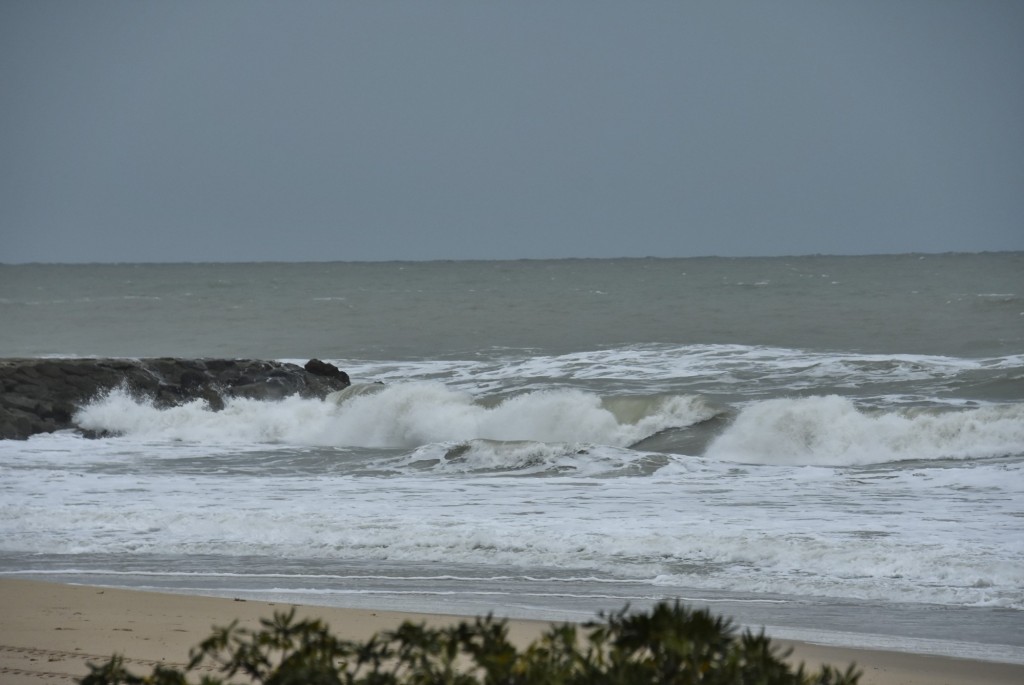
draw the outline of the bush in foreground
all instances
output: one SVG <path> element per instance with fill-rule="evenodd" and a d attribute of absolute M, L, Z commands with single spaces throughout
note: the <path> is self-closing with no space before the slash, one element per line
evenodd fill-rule
<path fill-rule="evenodd" d="M 602 621 L 576 626 L 569 624 L 554 626 L 521 652 L 509 642 L 506 622 L 489 616 L 439 629 L 406 622 L 394 631 L 380 633 L 363 642 L 337 639 L 320 620 L 295 620 L 295 612 L 277 613 L 257 630 L 238 629 L 237 622 L 218 630 L 190 652 L 190 664 L 183 670 L 157 666 L 148 677 L 130 673 L 117 655 L 104 665 L 90 665 L 91 673 L 79 682 L 83 685 L 185 685 L 191 682 L 219 685 L 240 675 L 242 681 L 266 685 L 612 685 L 669 684 L 752 685 L 856 685 L 860 675 L 852 666 L 841 672 L 827 665 L 817 672 L 806 672 L 803 666 L 794 669 L 783 660 L 789 653 L 779 651 L 766 636 L 745 631 L 738 636 L 729 621 L 704 610 L 691 611 L 677 603 L 659 603 L 650 612 L 601 614 Z M 220 674 L 189 680 L 198 668 Z"/>

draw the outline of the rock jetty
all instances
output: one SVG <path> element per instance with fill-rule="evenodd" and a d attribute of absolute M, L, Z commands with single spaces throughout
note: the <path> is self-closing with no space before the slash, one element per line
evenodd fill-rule
<path fill-rule="evenodd" d="M 314 359 L 301 366 L 282 362 L 253 360 L 153 358 L 149 359 L 94 359 L 0 359 L 0 439 L 25 439 L 35 434 L 74 428 L 73 415 L 82 405 L 110 390 L 123 387 L 129 392 L 152 400 L 156 406 L 168 407 L 199 399 L 205 400 L 213 410 L 223 409 L 226 398 L 241 397 L 264 400 L 274 400 L 297 394 L 304 397 L 321 397 L 350 385 L 349 376 L 333 365 Z"/>

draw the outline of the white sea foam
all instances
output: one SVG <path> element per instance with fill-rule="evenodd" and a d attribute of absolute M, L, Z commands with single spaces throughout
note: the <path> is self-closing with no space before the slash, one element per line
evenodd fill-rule
<path fill-rule="evenodd" d="M 664 345 L 646 344 L 563 354 L 504 357 L 497 351 L 493 359 L 372 362 L 340 359 L 331 360 L 355 379 L 393 383 L 414 380 L 435 380 L 476 393 L 515 387 L 526 389 L 556 382 L 571 384 L 586 383 L 618 387 L 634 392 L 641 386 L 652 392 L 701 390 L 711 382 L 717 390 L 730 389 L 738 396 L 802 392 L 858 392 L 861 388 L 882 396 L 912 393 L 911 402 L 942 402 L 936 397 L 955 387 L 971 373 L 997 374 L 1001 371 L 1012 373 L 1024 366 L 1024 355 L 983 358 L 965 358 L 931 355 L 898 354 L 890 355 L 825 352 L 760 346 L 713 344 L 691 345 Z"/>
<path fill-rule="evenodd" d="M 665 458 L 628 449 L 579 443 L 523 441 L 505 441 L 476 439 L 454 443 L 434 443 L 420 447 L 405 455 L 374 462 L 371 466 L 377 470 L 400 473 L 411 473 L 424 470 L 444 474 L 463 474 L 513 472 L 519 475 L 536 474 L 571 474 L 585 476 L 595 476 L 619 473 L 637 473 L 654 471 L 664 463 Z"/>
<path fill-rule="evenodd" d="M 118 389 L 78 411 L 75 420 L 82 428 L 145 439 L 224 444 L 279 444 L 381 448 L 411 448 L 479 441 L 472 449 L 479 453 L 481 445 L 520 442 L 550 444 L 540 449 L 565 454 L 575 450 L 565 445 L 600 445 L 623 448 L 669 428 L 686 428 L 715 416 L 718 411 L 696 396 L 602 397 L 579 390 L 545 390 L 516 394 L 498 402 L 488 402 L 436 382 L 417 382 L 382 386 L 366 386 L 363 392 L 340 393 L 326 401 L 293 397 L 278 401 L 230 399 L 222 411 L 214 411 L 202 400 L 163 409 Z M 755 401 L 744 408 L 730 425 L 708 445 L 705 455 L 723 461 L 760 464 L 858 465 L 914 460 L 990 458 L 1024 453 L 1024 404 L 998 405 L 941 410 L 915 408 L 867 410 L 840 396 Z M 520 449 L 502 448 L 511 465 L 519 461 Z"/>
<path fill-rule="evenodd" d="M 119 468 L 110 468 L 87 450 L 116 450 L 117 441 L 85 441 L 74 462 L 54 471 L 9 467 L 0 486 L 0 549 L 65 554 L 269 555 L 290 559 L 361 559 L 482 565 L 498 568 L 557 568 L 641 580 L 659 585 L 745 592 L 849 597 L 860 599 L 1024 608 L 1024 542 L 1015 533 L 1014 503 L 1021 495 L 1019 466 L 978 465 L 964 479 L 962 469 L 931 467 L 859 472 L 848 478 L 830 467 L 760 466 L 743 469 L 709 459 L 686 458 L 648 476 L 610 475 L 606 466 L 589 478 L 586 465 L 618 458 L 624 465 L 641 457 L 627 450 L 602 448 L 581 453 L 545 452 L 540 444 L 501 445 L 473 444 L 451 456 L 451 446 L 414 449 L 389 477 L 356 478 L 319 471 L 273 476 L 255 460 L 243 478 L 224 471 L 223 453 L 207 454 L 195 468 L 181 471 L 181 453 L 166 466 L 156 458 L 139 459 L 138 441 Z M 525 477 L 532 461 L 563 460 L 564 472 L 544 478 Z M 66 453 L 69 436 L 48 436 L 36 441 L 35 450 L 54 448 Z M 519 458 L 516 474 L 498 474 L 514 455 Z M 5 466 L 18 456 L 0 451 Z M 961 534 L 967 520 L 971 535 Z"/>
<path fill-rule="evenodd" d="M 123 390 L 116 390 L 84 407 L 75 414 L 74 421 L 83 429 L 101 431 L 143 439 L 155 439 L 218 444 L 229 443 L 271 443 L 328 444 L 318 440 L 318 434 L 331 419 L 332 408 L 320 401 L 291 397 L 274 403 L 240 398 L 229 399 L 222 411 L 213 411 L 204 400 L 195 400 L 176 407 L 158 408 L 148 399 L 135 397 Z"/>
<path fill-rule="evenodd" d="M 159 408 L 150 402 L 118 389 L 82 408 L 74 418 L 81 428 L 136 437 L 208 442 L 271 443 L 371 447 L 415 447 L 426 444 L 479 439 L 499 441 L 531 441 L 547 443 L 593 443 L 624 447 L 669 427 L 684 427 L 707 419 L 715 412 L 698 398 L 673 396 L 611 400 L 608 407 L 598 395 L 578 390 L 545 390 L 514 395 L 491 406 L 468 394 L 431 381 L 380 386 L 362 386 L 363 391 L 337 393 L 326 401 L 294 397 L 272 402 L 237 398 L 228 400 L 222 411 L 214 411 L 200 399 L 177 407 Z"/>
<path fill-rule="evenodd" d="M 708 446 L 707 456 L 725 461 L 764 464 L 856 465 L 922 459 L 963 459 L 1024 454 L 1024 404 L 1000 405 L 954 411 L 894 410 L 870 412 L 859 410 L 851 400 L 837 396 L 777 399 L 756 402 L 744 409 L 726 431 Z"/>

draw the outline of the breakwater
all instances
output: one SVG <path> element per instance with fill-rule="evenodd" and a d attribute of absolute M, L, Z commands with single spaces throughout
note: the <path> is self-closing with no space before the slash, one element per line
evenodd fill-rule
<path fill-rule="evenodd" d="M 56 359 L 0 359 L 0 439 L 25 439 L 35 434 L 74 428 L 73 416 L 82 404 L 110 390 L 123 387 L 130 392 L 150 398 L 157 406 L 171 406 L 195 400 L 204 400 L 214 409 L 222 408 L 226 398 L 239 397 L 267 400 L 278 399 L 296 394 L 306 397 L 320 397 L 350 385 L 348 375 L 334 366 L 314 359 L 301 366 L 285 362 L 238 359 L 183 359 L 175 358 L 129 359 L 92 358 Z"/>

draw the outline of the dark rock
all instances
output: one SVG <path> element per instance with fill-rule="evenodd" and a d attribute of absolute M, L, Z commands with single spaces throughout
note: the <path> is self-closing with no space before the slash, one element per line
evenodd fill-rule
<path fill-rule="evenodd" d="M 203 386 L 206 382 L 207 376 L 198 371 L 188 370 L 182 373 L 178 381 L 179 385 L 184 389 L 194 389 Z"/>
<path fill-rule="evenodd" d="M 35 425 L 42 425 L 42 422 L 37 420 L 34 415 L 15 409 L 10 409 L 0 408 L 0 434 L 15 439 L 26 439 L 31 435 L 39 431 L 34 430 Z"/>
<path fill-rule="evenodd" d="M 293 393 L 289 393 L 287 385 L 278 378 L 269 378 L 264 382 L 255 382 L 233 386 L 231 389 L 232 396 L 258 400 L 272 400 L 281 399 Z"/>
<path fill-rule="evenodd" d="M 76 408 L 69 403 L 56 403 L 42 410 L 41 416 L 45 419 L 52 419 L 56 424 L 63 425 L 69 425 Z"/>
<path fill-rule="evenodd" d="M 34 412 L 39 405 L 38 401 L 30 397 L 12 393 L 6 393 L 0 397 L 0 407 L 28 412 Z"/>
<path fill-rule="evenodd" d="M 321 376 L 343 380 L 346 384 L 350 383 L 349 376 L 345 372 L 338 369 L 335 365 L 324 362 L 318 359 L 311 359 L 304 365 L 304 369 L 310 373 Z"/>
<path fill-rule="evenodd" d="M 205 387 L 198 390 L 197 399 L 204 400 L 212 411 L 219 411 L 225 408 L 224 398 L 213 388 Z"/>
<path fill-rule="evenodd" d="M 323 397 L 350 384 L 347 374 L 326 363 L 327 373 L 315 373 L 293 364 L 256 360 L 195 360 L 160 358 L 137 360 L 102 359 L 0 359 L 0 439 L 24 439 L 38 433 L 74 428 L 73 417 L 78 408 L 107 392 L 119 388 L 138 396 L 151 398 L 157 407 L 167 407 L 202 399 L 215 411 L 222 409 L 231 397 L 245 397 L 260 400 L 275 400 L 297 394 L 304 397 Z"/>

